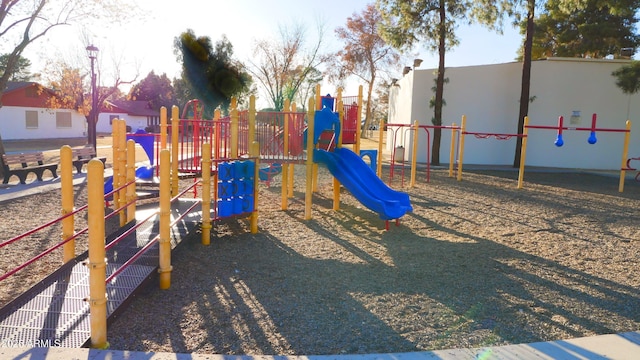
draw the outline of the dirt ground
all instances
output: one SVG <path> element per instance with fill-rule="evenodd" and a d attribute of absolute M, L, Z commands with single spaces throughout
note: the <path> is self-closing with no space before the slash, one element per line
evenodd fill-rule
<path fill-rule="evenodd" d="M 304 167 L 297 166 L 294 197 L 288 200 L 288 210 L 281 210 L 279 176 L 268 186 L 260 184 L 259 233 L 250 234 L 246 219 L 232 218 L 215 222 L 210 246 L 201 245 L 198 235 L 178 247 L 172 256 L 172 284 L 170 290 L 158 290 L 156 283 L 147 288 L 109 328 L 108 337 L 112 349 L 218 354 L 341 354 L 399 352 L 533 342 L 639 330 L 640 324 L 640 226 L 640 183 L 628 179 L 624 193 L 617 193 L 618 178 L 579 172 L 526 172 L 524 189 L 516 189 L 516 171 L 466 171 L 461 182 L 449 177 L 444 169 L 434 169 L 428 183 L 421 168 L 416 186 L 410 189 L 397 175 L 390 181 L 387 166 L 382 177 L 389 185 L 410 195 L 413 211 L 385 231 L 385 223 L 342 188 L 340 210 L 332 210 L 331 176 L 321 167 L 318 192 L 313 195 L 313 220 L 304 220 Z M 59 192 L 53 191 L 0 204 L 0 242 L 59 213 Z M 0 273 L 6 272 L 17 260 L 40 251 L 58 238 L 59 231 L 54 229 L 12 250 L 0 249 Z M 0 303 L 4 303 L 52 268 L 42 267 L 14 281 L 0 283 Z M 86 200 L 86 190 L 78 187 L 77 205 Z M 59 261 L 59 253 L 44 262 L 54 268 Z"/>

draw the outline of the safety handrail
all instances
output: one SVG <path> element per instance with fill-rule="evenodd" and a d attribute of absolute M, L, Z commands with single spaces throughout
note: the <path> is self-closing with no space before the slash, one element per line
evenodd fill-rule
<path fill-rule="evenodd" d="M 88 232 L 88 227 L 87 227 L 76 232 L 72 235 L 42 252 L 34 257 L 28 260 L 15 268 L 0 276 L 0 281 L 4 280 L 37 261 L 69 242 Z M 36 233 L 37 232 L 61 222 L 63 220 L 78 213 L 87 209 L 88 205 L 86 204 L 74 210 L 37 227 L 6 241 L 0 243 L 0 248 L 2 248 Z M 110 196 L 132 184 L 134 182 L 130 182 L 106 194 L 105 197 Z M 105 219 L 113 216 L 123 210 L 129 205 L 135 201 L 135 200 L 120 208 L 113 211 L 112 213 L 105 217 Z"/>
<path fill-rule="evenodd" d="M 125 270 L 129 266 L 142 256 L 144 253 L 150 249 L 152 245 L 159 240 L 161 234 L 159 234 L 146 244 L 128 260 L 126 261 L 104 280 L 107 284 L 116 276 Z M 129 229 L 115 240 L 105 246 L 105 250 L 109 249 L 134 231 L 141 225 L 149 220 L 157 214 L 159 210 L 158 210 L 130 229 Z M 178 217 L 170 223 L 169 227 L 173 227 L 177 222 L 181 220 L 195 208 L 203 199 L 199 199 Z M 186 188 L 180 193 L 172 198 L 171 199 L 171 203 L 178 199 L 184 194 L 189 191 L 194 187 L 198 185 L 202 181 L 198 181 Z"/>

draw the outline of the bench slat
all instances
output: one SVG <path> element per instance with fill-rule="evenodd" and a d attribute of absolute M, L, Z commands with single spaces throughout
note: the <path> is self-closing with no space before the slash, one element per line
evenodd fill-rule
<path fill-rule="evenodd" d="M 4 154 L 3 157 L 4 163 L 7 165 L 12 165 L 24 163 L 37 162 L 44 162 L 44 157 L 43 153 L 23 153 L 21 154 Z"/>
<path fill-rule="evenodd" d="M 54 178 L 58 178 L 57 171 L 58 164 L 56 163 L 44 164 L 44 155 L 41 151 L 36 153 L 8 154 L 3 154 L 2 158 L 4 166 L 4 178 L 3 183 L 7 184 L 12 175 L 18 176 L 21 184 L 25 184 L 28 173 L 34 173 L 39 181 L 42 181 L 44 171 L 49 170 L 52 174 Z M 16 165 L 20 165 L 20 167 L 10 168 Z"/>
<path fill-rule="evenodd" d="M 75 158 L 73 161 L 73 164 L 76 168 L 77 173 L 81 172 L 84 165 L 88 163 L 91 159 L 96 158 L 103 162 L 103 164 L 106 164 L 106 157 L 97 157 L 97 153 L 93 147 L 84 147 L 80 148 L 73 148 L 72 153 Z"/>

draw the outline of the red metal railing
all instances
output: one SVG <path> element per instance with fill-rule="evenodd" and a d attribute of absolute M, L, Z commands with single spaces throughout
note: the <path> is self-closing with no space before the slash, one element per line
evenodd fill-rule
<path fill-rule="evenodd" d="M 4 274 L 0 277 L 0 281 L 4 280 L 46 256 L 70 241 L 75 239 L 88 232 L 88 227 L 76 232 L 71 236 L 63 240 L 48 248 L 34 257 L 30 259 Z M 77 209 L 39 226 L 13 238 L 0 243 L 0 249 L 11 244 L 28 237 L 40 231 L 55 225 L 59 223 L 63 220 L 78 213 L 87 209 L 88 205 L 83 205 Z M 105 199 L 130 185 L 132 183 L 128 183 L 104 195 Z M 105 218 L 117 215 L 120 211 L 125 210 L 128 204 L 126 204 L 118 209 L 117 209 L 107 216 Z"/>
<path fill-rule="evenodd" d="M 159 234 L 146 244 L 129 259 L 126 261 L 111 274 L 106 278 L 105 282 L 108 283 L 114 279 L 118 275 L 123 272 L 126 268 L 132 264 L 148 251 L 160 238 L 160 234 Z M 112 248 L 118 243 L 134 232 L 137 229 L 157 215 L 159 211 L 159 208 L 158 210 L 136 224 L 105 246 L 105 250 L 108 250 Z M 171 222 L 169 226 L 172 227 L 180 221 L 191 212 L 194 208 L 200 204 L 202 200 L 198 199 L 185 211 L 178 217 Z M 188 192 L 200 184 L 200 180 L 185 189 L 171 199 L 172 203 Z"/>
<path fill-rule="evenodd" d="M 256 140 L 260 145 L 260 157 L 269 162 L 295 162 L 303 160 L 304 146 L 304 136 L 306 128 L 305 118 L 306 114 L 302 112 L 258 112 L 256 119 Z M 286 155 L 284 151 L 285 127 L 285 119 L 288 119 L 288 151 Z"/>
<path fill-rule="evenodd" d="M 360 128 L 360 124 L 358 124 L 358 111 L 360 110 L 358 104 L 358 96 L 346 96 L 342 98 L 344 111 L 344 116 L 342 133 L 342 140 L 343 144 L 355 144 L 356 140 L 356 133 Z"/>

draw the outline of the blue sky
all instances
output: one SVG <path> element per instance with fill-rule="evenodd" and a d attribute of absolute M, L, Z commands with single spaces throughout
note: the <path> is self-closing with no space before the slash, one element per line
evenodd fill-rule
<path fill-rule="evenodd" d="M 334 31 L 336 27 L 344 26 L 347 18 L 355 12 L 361 12 L 371 0 L 325 0 L 321 1 L 295 0 L 245 0 L 204 2 L 199 0 L 166 1 L 150 0 L 132 0 L 145 10 L 147 17 L 113 28 L 101 25 L 87 29 L 94 43 L 99 47 L 102 66 L 108 66 L 116 56 L 125 70 L 130 71 L 135 68 L 143 78 L 152 69 L 158 74 L 166 73 L 170 78 L 179 75 L 180 68 L 173 53 L 173 38 L 187 29 L 193 29 L 197 36 L 209 36 L 215 43 L 224 33 L 233 44 L 236 56 L 241 61 L 251 58 L 254 40 L 277 36 L 279 26 L 290 26 L 295 23 L 304 23 L 310 40 L 317 35 L 316 29 L 318 22 L 324 23 L 326 31 L 325 40 L 327 50 L 336 51 L 340 45 L 335 38 Z M 448 67 L 500 63 L 513 61 L 522 38 L 516 29 L 509 28 L 501 35 L 478 26 L 461 25 L 457 31 L 460 38 L 460 45 L 449 52 L 446 61 Z M 33 61 L 55 53 L 68 57 L 81 57 L 86 56 L 76 28 L 70 27 L 51 32 L 45 46 L 37 46 L 27 52 L 27 56 Z M 413 49 L 424 61 L 421 68 L 437 68 L 437 55 L 429 53 L 423 48 Z M 394 68 L 398 78 L 404 65 L 411 65 L 411 60 Z"/>

